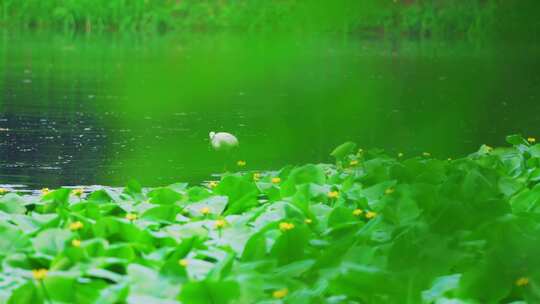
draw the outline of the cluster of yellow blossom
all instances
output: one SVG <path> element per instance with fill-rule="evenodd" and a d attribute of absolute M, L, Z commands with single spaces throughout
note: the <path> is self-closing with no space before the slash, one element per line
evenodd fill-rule
<path fill-rule="evenodd" d="M 273 298 L 280 299 L 281 299 L 288 295 L 288 291 L 289 292 L 287 288 L 283 288 L 285 289 L 275 290 L 272 294 Z"/>
<path fill-rule="evenodd" d="M 365 212 L 361 209 L 359 209 L 357 208 L 352 211 L 353 216 L 359 216 L 363 214 L 365 214 L 365 217 L 368 219 L 372 219 L 376 217 L 377 215 L 377 213 L 373 211 L 368 211 L 364 213 Z"/>
<path fill-rule="evenodd" d="M 187 267 L 189 263 L 187 259 L 180 259 L 178 262 L 179 265 L 183 267 Z"/>
<path fill-rule="evenodd" d="M 287 231 L 294 229 L 295 225 L 293 223 L 285 222 L 281 222 L 279 225 L 279 229 L 284 232 Z"/>
<path fill-rule="evenodd" d="M 331 191 L 327 193 L 327 196 L 331 199 L 337 199 L 339 196 L 339 192 L 337 191 Z"/>
<path fill-rule="evenodd" d="M 84 189 L 80 188 L 76 189 L 75 189 L 72 191 L 73 195 L 74 195 L 78 197 L 82 196 L 83 192 L 84 194 Z"/>
<path fill-rule="evenodd" d="M 519 287 L 521 287 L 525 286 L 529 284 L 529 278 L 525 277 L 521 277 L 519 278 L 515 281 L 515 285 Z"/>
<path fill-rule="evenodd" d="M 384 193 L 387 195 L 391 194 L 395 192 L 395 189 L 393 188 L 387 188 Z"/>
<path fill-rule="evenodd" d="M 131 213 L 127 213 L 129 214 L 126 214 L 125 218 L 130 221 L 133 221 L 137 219 L 138 218 L 137 214 Z"/>
<path fill-rule="evenodd" d="M 208 207 L 204 207 L 200 210 L 201 214 L 206 215 L 208 215 L 210 212 L 210 208 Z"/>
<path fill-rule="evenodd" d="M 34 279 L 39 280 L 43 280 L 47 276 L 48 270 L 46 269 L 34 269 L 36 270 L 32 270 L 32 272 Z"/>
<path fill-rule="evenodd" d="M 355 216 L 359 216 L 363 214 L 363 210 L 359 209 L 354 209 L 356 210 L 353 210 L 352 214 Z"/>
<path fill-rule="evenodd" d="M 377 213 L 372 211 L 368 211 L 367 213 L 366 211 L 365 217 L 368 219 L 372 219 L 376 217 L 377 215 Z"/>
<path fill-rule="evenodd" d="M 79 221 L 75 221 L 75 222 L 70 223 L 69 228 L 70 230 L 74 231 L 82 229 L 84 227 L 83 223 Z"/>
<path fill-rule="evenodd" d="M 216 220 L 214 225 L 215 225 L 216 228 L 220 229 L 225 227 L 227 223 L 225 220 L 221 219 L 217 220 Z"/>

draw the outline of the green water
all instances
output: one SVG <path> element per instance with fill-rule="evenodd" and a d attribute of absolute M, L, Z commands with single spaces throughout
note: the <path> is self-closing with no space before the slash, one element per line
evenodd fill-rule
<path fill-rule="evenodd" d="M 60 36 L 41 33 L 27 34 L 0 33 L 0 185 L 22 184 L 32 188 L 65 185 L 123 185 L 132 177 L 147 185 L 161 185 L 179 181 L 200 182 L 223 170 L 227 157 L 209 149 L 208 131 L 228 131 L 239 136 L 241 147 L 226 166 L 233 169 L 232 160 L 245 159 L 250 170 L 279 168 L 284 165 L 329 161 L 328 155 L 334 146 L 348 140 L 356 141 L 364 148 L 383 148 L 393 153 L 403 152 L 410 157 L 427 151 L 438 157 L 457 157 L 475 151 L 480 144 L 502 145 L 506 134 L 540 135 L 540 54 L 538 45 L 486 45 L 456 41 L 374 40 L 340 36 L 300 35 L 276 36 L 228 34 L 197 34 L 154 37 L 136 36 Z"/>

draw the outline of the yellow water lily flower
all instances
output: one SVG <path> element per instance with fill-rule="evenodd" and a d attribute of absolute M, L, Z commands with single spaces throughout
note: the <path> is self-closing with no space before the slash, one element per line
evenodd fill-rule
<path fill-rule="evenodd" d="M 536 138 L 532 137 L 528 137 L 527 140 L 530 144 L 531 142 L 531 144 L 536 142 Z"/>
<path fill-rule="evenodd" d="M 391 194 L 395 192 L 395 189 L 393 188 L 387 188 L 384 193 L 387 195 Z"/>
<path fill-rule="evenodd" d="M 332 191 L 328 192 L 327 196 L 331 199 L 335 199 L 339 197 L 339 192 L 337 191 Z"/>
<path fill-rule="evenodd" d="M 70 230 L 75 231 L 82 229 L 84 226 L 84 224 L 83 223 L 79 221 L 75 221 L 75 222 L 70 223 L 69 228 Z"/>
<path fill-rule="evenodd" d="M 287 288 L 283 288 L 285 289 L 275 290 L 272 294 L 273 298 L 277 299 L 281 299 L 287 296 L 289 291 L 288 290 Z"/>
<path fill-rule="evenodd" d="M 217 220 L 216 220 L 214 225 L 215 225 L 216 228 L 220 229 L 225 227 L 227 223 L 225 220 L 221 219 Z"/>
<path fill-rule="evenodd" d="M 186 259 L 180 259 L 178 262 L 179 265 L 183 267 L 187 267 L 189 263 L 190 262 Z"/>
<path fill-rule="evenodd" d="M 529 284 L 529 278 L 527 277 L 522 277 L 518 278 L 515 282 L 515 285 L 519 287 L 521 287 L 525 286 Z"/>
<path fill-rule="evenodd" d="M 240 161 L 237 161 L 237 166 L 242 167 L 246 166 L 247 162 L 246 164 L 246 161 L 242 160 L 238 160 Z"/>
<path fill-rule="evenodd" d="M 259 173 L 254 173 L 253 176 L 253 180 L 255 181 L 259 181 L 261 177 L 261 174 Z"/>
<path fill-rule="evenodd" d="M 216 181 L 211 181 L 208 183 L 208 187 L 211 189 L 213 189 L 217 187 L 218 186 L 218 182 Z"/>
<path fill-rule="evenodd" d="M 351 160 L 349 163 L 349 164 L 351 167 L 356 166 L 357 166 L 359 162 L 357 161 L 359 160 Z"/>
<path fill-rule="evenodd" d="M 73 195 L 74 195 L 78 197 L 82 196 L 83 192 L 84 194 L 84 189 L 80 188 L 76 189 L 75 189 L 72 191 Z"/>
<path fill-rule="evenodd" d="M 35 280 L 43 280 L 47 276 L 48 270 L 46 269 L 35 269 L 31 271 Z"/>
<path fill-rule="evenodd" d="M 366 211 L 365 217 L 368 219 L 372 219 L 376 217 L 377 215 L 377 213 L 372 211 L 368 211 L 367 213 Z"/>
<path fill-rule="evenodd" d="M 284 232 L 294 229 L 295 225 L 292 223 L 285 222 L 281 222 L 279 225 L 279 229 Z"/>
<path fill-rule="evenodd" d="M 81 243 L 81 241 L 77 239 L 73 239 L 71 243 L 73 247 L 80 247 Z"/>
<path fill-rule="evenodd" d="M 137 214 L 131 213 L 127 213 L 129 214 L 126 214 L 125 218 L 130 221 L 133 221 L 137 219 L 138 218 Z"/>
<path fill-rule="evenodd" d="M 208 207 L 204 207 L 199 211 L 204 215 L 208 215 L 210 212 L 210 208 Z"/>
<path fill-rule="evenodd" d="M 281 182 L 281 178 L 279 177 L 273 177 L 271 180 L 272 183 L 277 184 Z"/>
<path fill-rule="evenodd" d="M 353 210 L 352 214 L 355 216 L 361 216 L 359 215 L 363 214 L 363 210 L 359 209 L 354 209 L 356 210 Z"/>
<path fill-rule="evenodd" d="M 4 188 L 0 188 L 0 195 L 4 194 L 8 192 L 10 191 Z"/>
<path fill-rule="evenodd" d="M 42 194 L 45 195 L 49 194 L 51 191 L 49 188 L 42 188 L 41 191 Z"/>

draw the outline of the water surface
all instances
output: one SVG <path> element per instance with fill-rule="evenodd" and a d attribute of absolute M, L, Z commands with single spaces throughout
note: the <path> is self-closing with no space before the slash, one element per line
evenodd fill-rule
<path fill-rule="evenodd" d="M 364 148 L 382 147 L 392 153 L 403 152 L 411 157 L 427 150 L 437 157 L 455 157 L 472 152 L 481 144 L 502 145 L 506 134 L 540 135 L 540 53 L 537 45 L 486 45 L 463 42 L 418 41 L 406 39 L 394 41 L 324 36 L 265 36 L 230 34 L 197 34 L 154 37 L 136 36 L 70 36 L 41 33 L 25 34 L 1 33 L 0 47 L 0 184 L 22 184 L 32 188 L 66 185 L 123 185 L 132 177 L 150 186 L 182 181 L 197 183 L 222 170 L 227 159 L 208 147 L 207 132 L 224 130 L 237 134 L 242 148 L 230 159 L 246 159 L 249 169 L 273 169 L 288 164 L 329 161 L 328 155 L 334 146 L 348 140 L 356 141 Z"/>

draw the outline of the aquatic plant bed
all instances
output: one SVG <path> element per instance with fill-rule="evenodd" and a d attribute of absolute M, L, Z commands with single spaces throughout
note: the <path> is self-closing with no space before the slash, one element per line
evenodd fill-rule
<path fill-rule="evenodd" d="M 146 189 L 133 182 L 121 190 L 105 188 L 88 192 L 67 189 L 47 190 L 38 195 L 24 195 L 0 189 L 0 261 L 0 303 L 336 303 L 540 303 L 540 146 L 533 140 L 510 135 L 508 142 L 513 146 L 497 148 L 483 146 L 476 152 L 464 158 L 439 160 L 426 153 L 420 156 L 389 156 L 380 151 L 361 151 L 352 143 L 346 143 L 332 152 L 337 164 L 311 164 L 268 172 L 242 172 L 226 174 L 220 180 L 193 187 L 180 183 L 160 188 Z"/>

